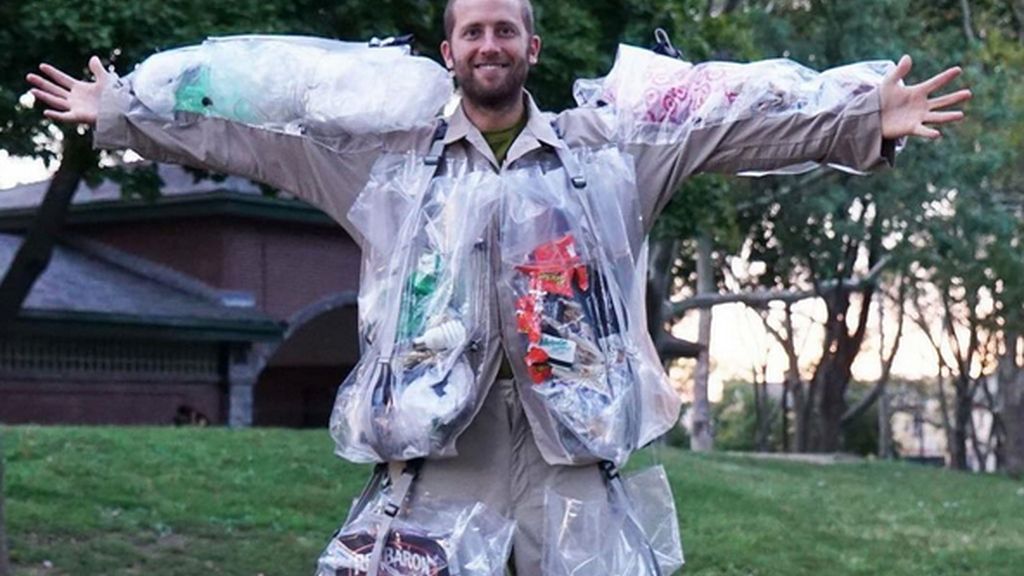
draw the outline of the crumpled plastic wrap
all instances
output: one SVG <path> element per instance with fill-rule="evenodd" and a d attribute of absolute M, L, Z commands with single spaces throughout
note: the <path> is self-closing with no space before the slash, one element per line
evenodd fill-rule
<path fill-rule="evenodd" d="M 498 177 L 485 171 L 467 172 L 451 163 L 445 175 L 432 178 L 433 171 L 414 155 L 397 154 L 379 159 L 365 188 L 348 214 L 365 238 L 359 305 L 362 358 L 338 390 L 330 426 L 340 456 L 355 462 L 380 462 L 455 455 L 455 442 L 483 400 L 483 388 L 477 381 L 490 340 L 492 273 L 483 233 L 498 202 Z"/>
<path fill-rule="evenodd" d="M 643 227 L 636 202 L 632 162 L 616 147 L 578 154 L 589 185 L 581 191 L 571 187 L 565 168 L 524 167 L 505 174 L 501 228 L 501 279 L 498 285 L 503 317 L 504 341 L 540 451 L 550 464 L 580 464 L 608 460 L 622 465 L 631 452 L 665 432 L 676 420 L 681 401 L 670 385 L 646 333 L 644 294 Z"/>
<path fill-rule="evenodd" d="M 386 540 L 381 563 L 380 576 L 503 576 L 509 555 L 515 523 L 495 513 L 481 503 L 460 504 L 419 499 L 409 510 L 401 512 L 395 519 Z M 366 576 L 385 500 L 382 492 L 334 535 L 318 561 L 316 576 Z"/>
<path fill-rule="evenodd" d="M 574 499 L 548 489 L 545 498 L 545 536 L 543 556 L 544 576 L 628 575 L 633 576 L 668 576 L 682 568 L 684 561 L 675 505 L 664 469 L 657 465 L 624 479 L 625 498 L 610 490 L 608 500 L 594 501 Z"/>
<path fill-rule="evenodd" d="M 628 45 L 620 45 L 613 68 L 605 78 L 576 80 L 573 93 L 580 107 L 607 106 L 619 140 L 626 142 L 657 144 L 679 143 L 685 141 L 691 131 L 737 121 L 756 116 L 815 115 L 843 106 L 855 97 L 875 89 L 894 64 L 888 61 L 868 61 L 830 69 L 820 73 L 790 60 L 775 59 L 743 64 L 727 62 L 710 62 L 694 64 Z M 767 172 L 750 172 L 743 175 L 788 174 L 804 172 L 819 166 L 811 161 Z M 831 164 L 834 168 L 857 173 L 855 169 Z"/>
<path fill-rule="evenodd" d="M 138 100 L 155 115 L 170 121 L 179 111 L 223 118 L 268 129 L 292 133 L 343 134 L 365 134 L 407 129 L 432 122 L 453 94 L 452 83 L 443 67 L 429 59 L 408 55 L 407 47 L 370 47 L 366 44 L 289 36 L 239 36 L 209 39 L 202 44 L 162 52 L 148 58 L 128 78 Z"/>

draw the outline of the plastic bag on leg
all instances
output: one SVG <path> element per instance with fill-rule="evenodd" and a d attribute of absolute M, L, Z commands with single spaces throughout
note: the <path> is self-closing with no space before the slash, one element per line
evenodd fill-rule
<path fill-rule="evenodd" d="M 564 496 L 550 489 L 545 496 L 545 531 L 543 567 L 545 576 L 659 576 L 672 574 L 683 565 L 683 557 L 675 508 L 668 482 L 661 466 L 645 470 L 625 480 L 626 498 L 619 496 L 620 492 L 610 490 L 607 500 L 582 500 Z"/>
<path fill-rule="evenodd" d="M 662 466 L 653 466 L 625 478 L 624 483 L 636 521 L 639 523 L 654 553 L 662 573 L 666 575 L 671 574 L 680 569 L 685 563 L 676 507 L 666 473 Z"/>
<path fill-rule="evenodd" d="M 419 500 L 412 508 L 402 510 L 393 522 L 385 543 L 380 570 L 380 576 L 503 576 L 510 548 L 515 523 L 490 510 L 481 503 L 458 503 Z M 348 522 L 333 537 L 318 561 L 316 576 L 366 576 L 386 500 L 380 495 Z"/>

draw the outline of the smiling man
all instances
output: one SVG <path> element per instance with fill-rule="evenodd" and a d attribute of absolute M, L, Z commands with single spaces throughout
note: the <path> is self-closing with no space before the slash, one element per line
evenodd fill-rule
<path fill-rule="evenodd" d="M 643 241 L 654 220 L 683 180 L 698 172 L 770 171 L 808 162 L 869 170 L 890 163 L 894 140 L 909 136 L 937 138 L 935 125 L 960 120 L 961 112 L 944 110 L 970 98 L 967 89 L 932 98 L 960 72 L 952 68 L 916 86 L 902 84 L 912 65 L 906 56 L 883 73 L 873 64 L 817 76 L 789 62 L 692 65 L 638 50 L 625 50 L 593 100 L 557 115 L 541 112 L 523 88 L 530 68 L 539 62 L 541 48 L 529 0 L 450 0 L 445 10 L 442 55 L 461 92 L 461 105 L 441 124 L 325 140 L 207 115 L 180 114 L 171 122 L 144 108 L 132 90 L 132 77 L 116 78 L 91 59 L 95 81 L 78 81 L 47 65 L 27 78 L 50 119 L 94 124 L 96 147 L 134 149 L 145 157 L 193 165 L 250 177 L 299 195 L 332 215 L 362 244 L 366 266 L 359 300 L 363 359 L 339 391 L 331 428 L 341 455 L 355 461 L 389 462 L 392 484 L 386 498 L 411 521 L 418 506 L 475 501 L 516 522 L 511 563 L 521 575 L 567 573 L 565 557 L 598 559 L 606 572 L 657 574 L 636 535 L 620 538 L 615 525 L 589 549 L 563 532 L 551 503 L 567 497 L 600 512 L 618 497 L 614 467 L 676 423 L 679 405 L 644 330 L 642 294 Z M 628 542 L 626 551 L 607 544 Z"/>

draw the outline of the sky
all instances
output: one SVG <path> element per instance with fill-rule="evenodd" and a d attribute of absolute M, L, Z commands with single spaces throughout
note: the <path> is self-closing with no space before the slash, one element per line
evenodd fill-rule
<path fill-rule="evenodd" d="M 45 179 L 49 174 L 41 160 L 37 160 L 21 158 L 13 158 L 4 150 L 0 150 L 0 194 L 5 189 L 21 184 L 39 181 Z"/>

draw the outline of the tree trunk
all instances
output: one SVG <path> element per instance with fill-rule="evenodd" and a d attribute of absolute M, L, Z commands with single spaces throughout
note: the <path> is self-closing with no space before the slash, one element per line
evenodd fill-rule
<path fill-rule="evenodd" d="M 1019 478 L 1024 476 L 1024 372 L 1017 360 L 1020 353 L 1020 334 L 1008 330 L 1004 337 L 1006 349 L 1000 360 L 999 371 L 999 392 L 1002 402 L 1001 420 L 1005 431 L 1005 443 L 1003 447 L 1005 470 L 1014 477 Z"/>
<path fill-rule="evenodd" d="M 815 396 L 812 406 L 812 424 L 810 440 L 808 447 L 811 452 L 836 452 L 841 449 L 843 416 L 847 413 L 846 392 L 851 376 L 851 366 L 859 352 L 865 335 L 870 310 L 873 288 L 866 288 L 862 293 L 862 303 L 854 333 L 849 333 L 846 316 L 850 306 L 850 293 L 839 289 L 826 300 L 829 312 L 825 327 L 826 335 L 822 350 L 822 358 L 812 380 L 812 392 Z"/>
<path fill-rule="evenodd" d="M 698 452 L 713 450 L 713 435 L 711 424 L 710 404 L 708 398 L 708 384 L 710 373 L 710 358 L 709 349 L 711 332 L 712 308 L 702 308 L 700 312 L 699 320 L 698 343 L 702 348 L 698 354 L 694 385 L 694 399 L 691 422 L 691 450 Z M 711 293 L 714 289 L 714 283 L 711 260 L 712 254 L 712 245 L 710 237 L 705 233 L 698 238 L 697 271 L 698 295 Z"/>
<path fill-rule="evenodd" d="M 953 467 L 953 454 L 955 442 L 955 436 L 953 432 L 953 425 L 950 418 L 948 401 L 945 389 L 945 366 L 940 356 L 939 365 L 939 372 L 937 382 L 941 415 L 941 421 L 946 442 L 946 449 L 950 456 L 950 467 Z"/>
<path fill-rule="evenodd" d="M 879 459 L 887 460 L 893 458 L 890 397 L 887 388 L 883 383 L 878 401 L 878 451 L 877 455 Z"/>
<path fill-rule="evenodd" d="M 0 431 L 0 576 L 10 576 L 11 572 L 9 558 L 9 553 L 7 545 L 7 539 L 5 518 L 4 491 L 4 477 L 5 461 L 3 441 L 3 433 Z"/>
<path fill-rule="evenodd" d="M 0 332 L 5 331 L 17 315 L 36 280 L 47 267 L 71 201 L 84 173 L 95 157 L 87 136 L 82 136 L 73 131 L 65 131 L 64 146 L 61 164 L 50 183 L 43 201 L 36 214 L 35 219 L 0 283 Z"/>
<path fill-rule="evenodd" d="M 951 467 L 958 470 L 968 470 L 967 448 L 969 439 L 969 433 L 968 428 L 972 414 L 973 400 L 970 395 L 970 376 L 963 374 L 958 374 L 954 381 L 955 396 L 954 401 L 954 413 L 952 434 L 953 445 L 949 447 L 951 456 Z"/>
<path fill-rule="evenodd" d="M 788 417 L 790 389 L 790 384 L 788 378 L 784 383 L 780 404 L 781 426 L 781 450 L 784 452 L 790 451 L 789 415 Z"/>
<path fill-rule="evenodd" d="M 772 422 L 767 380 L 763 378 L 760 382 L 755 382 L 755 397 L 757 414 L 755 445 L 758 452 L 766 452 L 770 451 L 770 442 Z"/>

